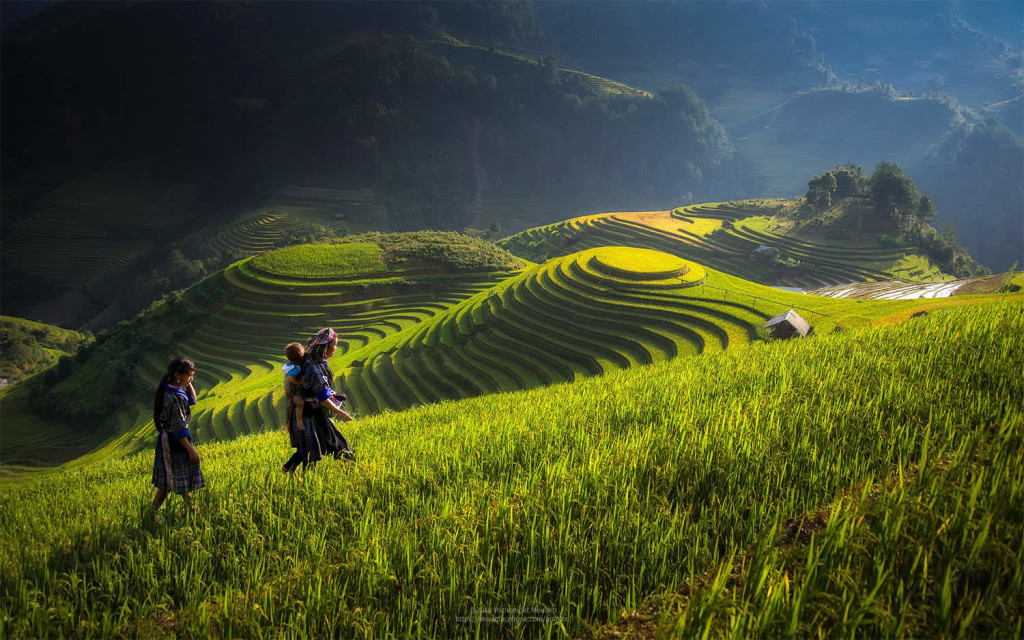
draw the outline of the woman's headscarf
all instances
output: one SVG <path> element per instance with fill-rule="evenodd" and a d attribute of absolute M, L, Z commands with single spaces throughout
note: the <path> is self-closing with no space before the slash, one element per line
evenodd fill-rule
<path fill-rule="evenodd" d="M 319 330 L 309 341 L 309 351 L 311 359 L 315 361 L 319 361 L 325 359 L 325 352 L 329 344 L 337 339 L 337 333 L 330 327 Z"/>

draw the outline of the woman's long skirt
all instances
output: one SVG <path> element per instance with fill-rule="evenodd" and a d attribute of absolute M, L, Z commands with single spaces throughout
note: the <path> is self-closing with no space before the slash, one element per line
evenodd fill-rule
<path fill-rule="evenodd" d="M 184 494 L 206 486 L 199 462 L 194 464 L 189 458 L 187 451 L 170 450 L 167 432 L 163 432 L 159 435 L 156 447 L 152 478 L 152 484 L 160 491 Z"/>
<path fill-rule="evenodd" d="M 355 460 L 354 452 L 346 440 L 323 409 L 307 406 L 303 412 L 303 421 L 305 425 L 306 445 L 309 450 L 309 462 L 315 462 L 329 455 L 336 459 Z"/>

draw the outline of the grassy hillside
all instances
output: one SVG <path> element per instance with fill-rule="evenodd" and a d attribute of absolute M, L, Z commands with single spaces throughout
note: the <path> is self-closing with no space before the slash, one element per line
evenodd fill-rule
<path fill-rule="evenodd" d="M 19 526 L 0 529 L 0 629 L 4 636 L 201 637 L 560 637 L 670 634 L 677 637 L 882 636 L 889 637 L 1020 636 L 1024 510 L 1023 378 L 1024 300 L 952 307 L 895 325 L 679 359 L 567 384 L 383 414 L 346 425 L 360 462 L 347 466 L 325 461 L 299 485 L 277 471 L 288 450 L 282 434 L 262 434 L 200 448 L 208 486 L 198 493 L 196 513 L 172 500 L 163 525 L 146 518 L 151 452 L 81 470 L 54 474 L 0 493 L 0 517 Z"/>

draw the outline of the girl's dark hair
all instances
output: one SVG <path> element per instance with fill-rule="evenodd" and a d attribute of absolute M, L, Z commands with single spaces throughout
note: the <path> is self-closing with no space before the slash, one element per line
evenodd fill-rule
<path fill-rule="evenodd" d="M 191 372 L 195 370 L 195 364 L 190 360 L 183 357 L 178 357 L 169 363 L 166 374 L 161 379 L 157 386 L 154 398 L 154 424 L 157 430 L 160 430 L 159 418 L 163 408 L 165 393 L 165 385 L 169 383 L 173 378 L 175 374 Z"/>

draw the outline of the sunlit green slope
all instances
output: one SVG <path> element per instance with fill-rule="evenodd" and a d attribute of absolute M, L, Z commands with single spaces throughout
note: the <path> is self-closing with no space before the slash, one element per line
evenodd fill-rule
<path fill-rule="evenodd" d="M 682 357 L 711 353 L 766 338 L 765 323 L 792 308 L 808 321 L 816 334 L 848 329 L 891 316 L 906 317 L 941 302 L 844 300 L 796 293 L 760 285 L 657 250 L 629 247 L 598 247 L 551 259 L 480 293 L 414 327 L 340 357 L 334 370 L 356 409 L 363 415 L 437 401 L 541 386 Z"/>
<path fill-rule="evenodd" d="M 674 637 L 1020 637 L 1024 588 L 1024 391 L 1024 303 L 1019 296 L 999 302 L 939 308 L 907 322 L 668 361 L 525 392 L 500 394 L 375 416 L 345 425 L 359 461 L 349 466 L 325 460 L 300 485 L 279 473 L 289 449 L 283 433 L 261 434 L 199 447 L 208 486 L 196 494 L 196 513 L 172 497 L 159 525 L 146 516 L 152 452 L 86 469 L 53 473 L 0 492 L 0 549 L 0 632 L 5 637 L 285 637 L 308 638 L 613 637 L 640 628 Z"/>
<path fill-rule="evenodd" d="M 641 365 L 714 352 L 765 338 L 765 321 L 792 308 L 808 320 L 817 335 L 856 327 L 888 317 L 905 318 L 947 301 L 857 301 L 811 296 L 767 287 L 678 256 L 681 239 L 666 236 L 649 244 L 651 220 L 626 224 L 612 236 L 583 234 L 587 243 L 621 241 L 635 246 L 598 246 L 523 268 L 513 257 L 488 245 L 452 234 L 371 234 L 338 244 L 301 246 L 270 252 L 238 262 L 113 333 L 105 343 L 80 359 L 70 373 L 55 374 L 32 388 L 8 393 L 0 405 L 5 425 L 3 455 L 4 471 L 69 461 L 103 445 L 76 465 L 145 447 L 153 437 L 147 400 L 169 359 L 182 353 L 196 361 L 200 402 L 193 417 L 196 432 L 203 441 L 227 440 L 281 426 L 284 406 L 280 369 L 284 345 L 330 325 L 340 334 L 340 350 L 331 363 L 358 416 L 446 400 L 532 388 Z M 567 222 L 582 227 L 605 224 L 606 215 Z"/>
<path fill-rule="evenodd" d="M 798 237 L 790 233 L 773 216 L 778 207 L 770 203 L 708 203 L 659 212 L 608 213 L 585 216 L 528 230 L 502 240 L 499 244 L 514 254 L 529 260 L 537 261 L 597 246 L 620 245 L 650 248 L 667 252 L 721 271 L 763 284 L 809 289 L 866 281 L 893 280 L 908 282 L 931 282 L 954 279 L 912 247 L 852 246 L 841 240 L 826 244 Z"/>
<path fill-rule="evenodd" d="M 282 363 L 284 346 L 290 341 L 303 341 L 322 327 L 331 326 L 339 333 L 339 354 L 366 345 L 413 326 L 519 271 L 520 261 L 486 243 L 449 233 L 422 232 L 410 234 L 369 234 L 340 244 L 296 246 L 245 259 L 171 298 L 110 335 L 76 363 L 66 375 L 56 372 L 33 387 L 13 389 L 0 403 L 4 425 L 2 454 L 4 465 L 29 466 L 66 461 L 106 441 L 107 445 L 93 457 L 104 458 L 140 447 L 153 437 L 149 399 L 170 358 L 183 354 L 197 364 L 196 386 L 200 402 L 193 416 L 201 441 L 223 440 L 278 427 L 283 423 Z"/>

